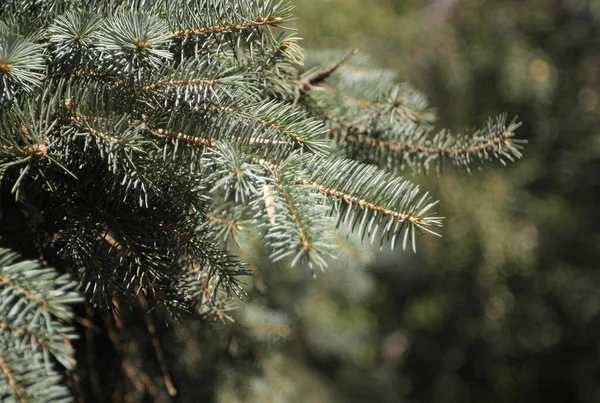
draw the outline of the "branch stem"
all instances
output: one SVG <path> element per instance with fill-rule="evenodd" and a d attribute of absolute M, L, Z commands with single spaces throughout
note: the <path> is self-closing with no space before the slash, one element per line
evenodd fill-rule
<path fill-rule="evenodd" d="M 21 388 L 15 378 L 8 364 L 0 353 L 0 367 L 10 386 L 14 391 L 17 398 L 20 403 L 27 403 L 27 400 Z"/>

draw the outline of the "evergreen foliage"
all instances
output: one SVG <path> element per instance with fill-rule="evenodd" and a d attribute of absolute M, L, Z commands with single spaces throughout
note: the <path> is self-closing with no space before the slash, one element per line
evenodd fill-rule
<path fill-rule="evenodd" d="M 435 201 L 397 173 L 439 169 L 444 160 L 468 169 L 488 161 L 511 161 L 520 157 L 519 142 L 512 137 L 519 124 L 500 116 L 468 136 L 435 130 L 433 113 L 422 96 L 384 70 L 364 71 L 365 58 L 319 54 L 310 68 L 296 37 L 286 34 L 285 24 L 292 18 L 290 4 L 275 1 L 169 0 L 104 0 L 90 5 L 74 0 L 13 0 L 0 4 L 0 242 L 2 246 L 2 285 L 0 349 L 0 392 L 19 402 L 69 400 L 59 371 L 66 370 L 74 391 L 79 390 L 70 338 L 75 334 L 66 322 L 73 317 L 68 305 L 78 300 L 65 276 L 70 276 L 86 299 L 86 333 L 104 328 L 124 372 L 139 393 L 153 384 L 134 370 L 117 329 L 138 326 L 148 332 L 168 394 L 175 395 L 163 357 L 157 318 L 165 322 L 182 315 L 197 314 L 226 318 L 232 293 L 243 296 L 240 280 L 252 272 L 235 240 L 242 228 L 256 226 L 264 235 L 261 242 L 272 260 L 323 268 L 329 256 L 335 256 L 336 220 L 357 236 L 415 247 L 417 233 L 435 233 L 442 221 L 434 212 Z M 99 384 L 110 380 L 111 373 L 100 376 L 90 368 L 85 374 L 95 394 L 101 395 Z"/>
<path fill-rule="evenodd" d="M 74 317 L 70 304 L 83 301 L 78 292 L 74 291 L 76 284 L 68 280 L 67 275 L 58 275 L 54 269 L 41 267 L 37 261 L 24 260 L 17 254 L 6 249 L 0 249 L 0 256 L 0 367 L 3 375 L 0 379 L 0 396 L 4 402 L 10 395 L 17 401 L 41 401 L 46 402 L 69 401 L 69 393 L 67 388 L 61 385 L 61 376 L 53 367 L 51 357 L 58 361 L 67 371 L 72 371 L 75 366 L 74 354 L 70 340 L 75 337 L 74 329 L 66 324 Z"/>

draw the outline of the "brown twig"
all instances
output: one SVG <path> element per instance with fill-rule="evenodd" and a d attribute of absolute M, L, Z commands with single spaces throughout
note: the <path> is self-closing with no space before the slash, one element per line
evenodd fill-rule
<path fill-rule="evenodd" d="M 86 355 L 88 364 L 89 374 L 92 392 L 95 396 L 102 396 L 99 376 L 96 365 L 94 343 L 94 332 L 91 327 L 86 327 L 85 333 L 86 337 Z M 94 312 L 90 306 L 86 304 L 87 319 L 91 322 L 94 315 Z"/>
<path fill-rule="evenodd" d="M 34 338 L 37 343 L 42 346 L 48 348 L 48 340 L 47 340 L 30 330 L 17 326 L 8 323 L 0 320 L 0 329 L 5 329 L 12 332 L 16 332 L 19 336 L 24 337 L 22 336 L 28 335 Z"/>
<path fill-rule="evenodd" d="M 283 18 L 275 16 L 269 17 L 258 16 L 252 21 L 248 21 L 235 24 L 215 25 L 215 26 L 192 29 L 178 30 L 172 32 L 173 35 L 177 37 L 183 37 L 195 35 L 203 35 L 227 32 L 249 28 L 264 25 L 276 25 L 282 22 Z"/>
<path fill-rule="evenodd" d="M 203 84 L 214 86 L 220 82 L 216 79 L 181 79 L 179 80 L 167 80 L 151 84 L 142 89 L 149 91 L 162 87 L 169 86 L 192 85 Z"/>
<path fill-rule="evenodd" d="M 158 387 L 155 385 L 147 374 L 134 365 L 127 359 L 123 358 L 121 365 L 123 372 L 132 383 L 137 390 L 141 392 L 146 389 L 154 402 L 158 402 Z M 118 337 L 116 327 L 120 328 L 120 324 L 118 322 L 112 323 L 111 316 L 108 314 L 105 319 L 108 336 L 116 351 L 122 354 L 123 352 L 122 346 Z"/>
<path fill-rule="evenodd" d="M 148 331 L 151 336 L 155 354 L 159 363 L 160 367 L 167 390 L 170 396 L 176 396 L 177 391 L 173 384 L 167 369 L 164 358 L 164 354 L 156 334 L 156 328 L 151 317 L 148 313 L 148 303 L 144 296 L 140 294 L 138 297 L 138 301 L 141 307 L 144 312 L 143 317 Z"/>
<path fill-rule="evenodd" d="M 311 248 L 311 243 L 309 242 L 303 227 L 292 203 L 289 199 L 287 195 L 283 186 L 279 185 L 278 187 L 280 192 L 281 197 L 288 207 L 289 212 L 298 232 L 302 246 L 302 250 L 306 252 Z"/>
<path fill-rule="evenodd" d="M 282 125 L 263 119 L 260 117 L 247 112 L 242 109 L 238 108 L 219 106 L 211 106 L 210 109 L 215 110 L 232 113 L 255 121 L 267 127 L 271 127 L 281 134 L 289 137 L 293 140 L 301 144 L 307 141 L 296 133 L 288 129 Z M 264 142 L 269 140 L 263 139 L 259 139 Z M 253 140 L 256 144 L 257 139 Z"/>
<path fill-rule="evenodd" d="M 240 225 L 235 223 L 234 221 L 230 220 L 223 219 L 215 216 L 209 212 L 206 212 L 205 215 L 208 219 L 228 228 L 231 230 L 241 231 L 244 228 Z"/>
<path fill-rule="evenodd" d="M 68 383 L 71 388 L 74 392 L 77 398 L 78 403 L 83 403 L 85 402 L 84 397 L 81 390 L 80 379 L 78 374 L 76 370 L 68 371 L 67 369 L 66 374 L 69 380 Z"/>
<path fill-rule="evenodd" d="M 346 63 L 358 52 L 357 47 L 350 52 L 341 60 L 333 66 L 322 71 L 316 73 L 303 79 L 298 82 L 298 87 L 300 91 L 304 93 L 310 91 L 312 87 L 324 81 L 332 74 L 336 71 Z"/>
<path fill-rule="evenodd" d="M 417 217 L 402 213 L 376 204 L 364 199 L 359 198 L 339 190 L 322 185 L 308 179 L 298 178 L 298 182 L 302 184 L 315 186 L 321 192 L 328 195 L 333 196 L 339 199 L 343 199 L 349 203 L 365 208 L 376 211 L 384 215 L 390 216 L 402 221 L 407 221 L 414 224 L 422 224 L 422 221 Z"/>
<path fill-rule="evenodd" d="M 315 186 L 320 192 L 346 201 L 349 203 L 373 210 L 385 215 L 393 217 L 401 221 L 407 221 L 414 224 L 423 224 L 421 220 L 417 217 L 402 213 L 373 203 L 346 193 L 337 189 L 328 187 L 317 183 L 311 180 L 299 177 L 297 177 L 296 181 L 301 184 Z M 277 165 L 269 161 L 262 159 L 253 159 L 253 161 L 273 170 L 278 169 Z"/>
<path fill-rule="evenodd" d="M 102 330 L 91 321 L 89 319 L 80 317 L 76 317 L 75 320 L 77 322 L 86 328 L 91 330 L 97 333 L 100 333 L 101 331 Z"/>
<path fill-rule="evenodd" d="M 3 283 L 17 292 L 24 295 L 27 299 L 33 302 L 37 305 L 41 307 L 46 308 L 47 306 L 47 302 L 40 300 L 28 290 L 20 286 L 1 275 L 0 276 L 0 282 Z"/>
<path fill-rule="evenodd" d="M 216 145 L 215 140 L 211 140 L 200 137 L 192 136 L 188 134 L 182 133 L 160 128 L 152 129 L 149 128 L 150 131 L 155 134 L 171 138 L 191 144 L 195 145 L 199 145 L 207 147 L 215 147 Z"/>
<path fill-rule="evenodd" d="M 48 149 L 47 144 L 36 144 L 28 146 L 16 147 L 5 145 L 2 146 L 4 150 L 5 150 L 16 156 L 23 156 L 30 157 L 41 158 L 47 155 Z"/>
<path fill-rule="evenodd" d="M 72 104 L 70 99 L 66 99 L 64 103 L 65 104 L 65 108 L 69 114 L 70 121 L 75 123 L 95 136 L 108 141 L 114 144 L 123 145 L 124 141 L 118 138 L 93 128 L 86 122 L 91 121 L 99 121 L 103 118 L 95 117 L 88 117 L 76 112 L 72 111 Z"/>
<path fill-rule="evenodd" d="M 114 248 L 118 251 L 117 256 L 125 256 L 130 257 L 132 254 L 132 250 L 124 247 L 115 237 L 117 234 L 109 228 L 107 224 L 103 224 L 103 234 L 98 237 L 98 239 L 102 239 L 106 242 L 113 248 Z M 114 299 L 112 303 L 117 303 Z"/>
<path fill-rule="evenodd" d="M 0 368 L 7 380 L 9 385 L 13 390 L 17 398 L 20 403 L 27 403 L 27 400 L 23 391 L 17 382 L 10 368 L 3 357 L 0 353 Z"/>
<path fill-rule="evenodd" d="M 357 137 L 340 130 L 332 129 L 329 134 L 335 137 L 339 136 L 351 142 L 355 142 L 368 145 L 384 147 L 408 151 L 416 151 L 433 154 L 454 155 L 466 154 L 476 152 L 481 150 L 495 147 L 513 137 L 514 133 L 506 130 L 503 134 L 483 143 L 467 147 L 430 147 L 387 139 L 369 137 L 363 132 L 357 130 L 357 134 L 365 134 L 363 138 Z"/>

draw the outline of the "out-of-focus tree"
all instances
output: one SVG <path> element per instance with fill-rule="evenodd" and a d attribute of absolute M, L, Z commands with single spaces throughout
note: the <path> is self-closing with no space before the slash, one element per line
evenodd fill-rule
<path fill-rule="evenodd" d="M 450 0 L 430 1 L 303 1 L 299 1 L 299 24 L 305 34 L 305 46 L 359 47 L 375 53 L 389 67 L 397 68 L 403 78 L 425 91 L 438 109 L 442 125 L 459 128 L 502 110 L 521 116 L 528 141 L 527 158 L 510 168 L 508 177 L 487 169 L 466 180 L 448 169 L 439 177 L 425 177 L 423 181 L 439 181 L 442 197 L 449 202 L 441 210 L 449 218 L 441 240 L 431 239 L 424 255 L 374 260 L 373 267 L 377 277 L 376 294 L 386 293 L 376 312 L 380 346 L 378 358 L 395 371 L 393 390 L 409 402 L 534 401 L 594 402 L 600 400 L 600 292 L 600 242 L 598 202 L 600 198 L 600 3 L 596 1 L 536 0 L 532 1 Z"/>

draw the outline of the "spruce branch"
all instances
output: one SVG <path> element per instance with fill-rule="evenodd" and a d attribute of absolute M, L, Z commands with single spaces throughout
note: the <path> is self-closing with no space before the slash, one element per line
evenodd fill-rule
<path fill-rule="evenodd" d="M 431 129 L 424 128 L 416 130 L 409 125 L 400 128 L 393 134 L 377 129 L 370 131 L 363 126 L 358 126 L 335 119 L 335 128 L 331 128 L 329 134 L 338 145 L 355 144 L 367 150 L 367 154 L 372 162 L 376 162 L 381 159 L 396 160 L 407 163 L 410 167 L 417 170 L 422 166 L 427 170 L 432 164 L 439 168 L 444 159 L 468 170 L 472 165 L 481 164 L 487 161 L 498 161 L 505 165 L 507 160 L 513 162 L 521 156 L 522 141 L 514 139 L 515 132 L 521 124 L 515 119 L 507 124 L 506 115 L 502 115 L 494 120 L 490 119 L 484 127 L 475 131 L 471 134 L 454 134 L 445 129 L 433 134 Z"/>
<path fill-rule="evenodd" d="M 175 37 L 183 38 L 192 37 L 215 37 L 222 41 L 227 34 L 243 33 L 246 38 L 251 38 L 254 32 L 264 27 L 277 26 L 289 21 L 291 17 L 290 12 L 292 8 L 289 4 L 267 0 L 252 1 L 246 0 L 235 2 L 221 2 L 217 0 L 211 0 L 202 2 L 191 2 L 187 4 L 182 4 L 178 7 L 172 7 L 165 15 Z"/>
<path fill-rule="evenodd" d="M 151 78 L 148 82 L 143 84 L 142 91 L 151 91 L 157 93 L 164 104 L 177 107 L 181 104 L 188 105 L 203 105 L 206 100 L 213 98 L 218 103 L 221 97 L 230 98 L 230 91 L 227 87 L 238 87 L 242 85 L 251 85 L 237 69 L 230 66 L 220 64 L 206 57 L 190 59 L 176 66 L 168 66 L 155 77 Z"/>
<path fill-rule="evenodd" d="M 87 67 L 93 63 L 94 51 L 98 41 L 98 36 L 103 24 L 103 20 L 98 14 L 90 13 L 80 13 L 69 11 L 68 13 L 58 16 L 47 30 L 47 34 L 52 45 L 51 50 L 56 59 L 54 65 L 60 70 L 65 64 L 69 66 L 71 71 L 61 71 L 65 74 L 71 73 L 74 67 Z"/>
<path fill-rule="evenodd" d="M 165 21 L 155 16 L 138 13 L 134 14 L 115 15 L 104 20 L 102 26 L 97 35 L 97 47 L 100 52 L 104 52 L 111 56 L 113 63 L 108 70 L 119 70 L 129 73 L 134 73 L 139 77 L 144 68 L 158 69 L 174 56 L 168 49 L 171 38 L 164 34 L 167 30 L 167 25 Z"/>
<path fill-rule="evenodd" d="M 264 25 L 270 25 L 275 26 L 283 22 L 283 18 L 275 16 L 269 17 L 265 17 L 258 15 L 253 21 L 246 21 L 230 24 L 215 25 L 206 27 L 202 27 L 190 29 L 185 29 L 173 31 L 173 35 L 177 37 L 182 37 L 194 35 L 206 35 L 228 33 Z"/>
<path fill-rule="evenodd" d="M 250 153 L 259 153 L 264 156 L 285 155 L 296 148 L 323 155 L 327 152 L 329 145 L 325 139 L 326 129 L 321 122 L 309 116 L 301 109 L 275 101 L 258 101 L 244 99 L 235 101 L 223 101 L 221 105 L 209 105 L 206 109 L 195 108 L 193 112 L 174 111 L 170 117 L 164 129 L 154 131 L 159 134 L 164 134 L 186 143 L 210 147 L 215 147 L 219 141 L 230 142 L 241 147 L 250 147 L 254 150 Z M 203 123 L 208 120 L 212 123 L 207 129 Z"/>
<path fill-rule="evenodd" d="M 408 168 L 417 171 L 446 159 L 465 168 L 489 160 L 505 162 L 520 158 L 519 141 L 513 137 L 519 123 L 498 119 L 472 134 L 459 135 L 433 129 L 433 111 L 420 93 L 398 83 L 394 74 L 387 70 L 366 71 L 366 58 L 353 51 L 311 68 L 297 37 L 284 33 L 293 6 L 279 0 L 147 0 L 141 1 L 103 0 L 93 4 L 74 0 L 19 0 L 0 4 L 0 178 L 3 191 L 0 200 L 0 242 L 14 246 L 26 256 L 40 256 L 44 264 L 0 257 L 0 401 L 9 395 L 20 401 L 68 399 L 55 366 L 74 369 L 70 304 L 79 300 L 63 273 L 72 275 L 88 303 L 88 321 L 82 320 L 86 331 L 88 379 L 93 393 L 100 397 L 105 379 L 98 371 L 105 363 L 93 353 L 105 330 L 119 356 L 134 354 L 156 364 L 154 373 L 162 375 L 168 392 L 175 394 L 176 372 L 167 372 L 168 349 L 157 321 L 164 313 L 172 321 L 190 313 L 224 322 L 233 320 L 234 297 L 245 298 L 244 277 L 259 272 L 250 252 L 241 247 L 255 232 L 263 237 L 252 244 L 267 249 L 272 260 L 323 268 L 337 247 L 349 248 L 334 231 L 342 224 L 360 237 L 416 245 L 416 232 L 435 233 L 442 220 L 432 212 L 436 202 L 410 182 L 394 175 Z M 158 400 L 157 386 L 123 356 L 116 363 L 132 382 L 126 393 L 146 390 Z M 124 348 L 116 330 L 126 332 L 138 325 L 154 346 L 154 354 Z M 255 320 L 257 337 L 284 339 L 291 333 L 283 317 L 274 322 Z M 126 323 L 136 304 L 148 315 Z"/>
<path fill-rule="evenodd" d="M 148 131 L 159 136 L 163 136 L 179 141 L 196 146 L 210 147 L 214 147 L 217 145 L 216 141 L 208 139 L 201 137 L 161 128 L 157 128 L 147 127 Z"/>
<path fill-rule="evenodd" d="M 60 378 L 54 368 L 51 356 L 66 369 L 73 369 L 75 364 L 73 348 L 69 340 L 75 338 L 74 329 L 65 324 L 74 317 L 69 305 L 82 301 L 80 295 L 72 290 L 75 286 L 66 276 L 59 276 L 54 269 L 41 267 L 39 263 L 32 261 L 23 261 L 19 255 L 7 249 L 0 249 L 0 297 L 3 301 L 0 305 L 0 366 L 4 377 L 0 376 L 0 397 L 13 394 L 20 402 L 39 401 L 53 401 L 67 396 L 65 387 L 60 386 Z"/>
<path fill-rule="evenodd" d="M 39 45 L 33 43 L 22 37 L 17 35 L 0 32 L 0 91 L 5 101 L 12 101 L 20 91 L 24 91 L 29 92 L 39 85 L 45 66 L 42 49 Z"/>
<path fill-rule="evenodd" d="M 41 103 L 31 102 L 27 102 L 24 106 L 14 105 L 0 116 L 0 166 L 4 166 L 22 163 L 34 159 L 42 159 L 48 155 L 50 146 L 50 133 L 54 129 L 56 121 L 50 117 L 50 110 Z"/>
<path fill-rule="evenodd" d="M 24 403 L 28 401 L 25 397 L 24 392 L 21 388 L 15 377 L 11 368 L 4 357 L 0 354 L 0 366 L 1 370 L 13 392 L 16 397 L 20 403 Z"/>
<path fill-rule="evenodd" d="M 321 192 L 341 202 L 338 206 L 338 226 L 342 219 L 349 225 L 349 231 L 354 231 L 360 219 L 357 232 L 361 239 L 370 234 L 373 240 L 380 225 L 382 226 L 380 240 L 381 245 L 386 236 L 394 246 L 398 238 L 404 232 L 403 248 L 406 248 L 407 240 L 410 240 L 415 251 L 415 229 L 437 235 L 432 228 L 441 226 L 441 218 L 432 216 L 429 210 L 438 203 L 432 202 L 428 194 L 421 195 L 418 187 L 405 180 L 394 178 L 389 174 L 372 166 L 366 166 L 355 161 L 332 158 L 324 161 L 311 158 L 305 163 L 309 170 L 306 178 L 298 178 L 301 183 L 315 186 Z M 364 196 L 356 196 L 357 192 Z"/>
<path fill-rule="evenodd" d="M 289 256 L 292 266 L 303 261 L 309 264 L 310 269 L 314 263 L 322 268 L 327 265 L 325 258 L 332 253 L 331 239 L 333 234 L 327 230 L 332 226 L 328 218 L 328 210 L 327 206 L 314 207 L 316 197 L 311 186 L 305 186 L 297 181 L 288 169 L 288 165 L 296 163 L 293 158 L 278 166 L 264 162 L 262 164 L 268 172 L 265 190 L 269 196 L 269 200 L 265 199 L 258 199 L 255 203 L 259 212 L 257 217 L 264 217 L 264 212 L 266 212 L 268 219 L 266 239 L 268 245 L 273 251 L 271 258 L 277 261 Z"/>
<path fill-rule="evenodd" d="M 253 144 L 259 143 L 281 145 L 277 141 L 291 140 L 294 145 L 298 147 L 314 153 L 324 155 L 329 145 L 323 141 L 325 127 L 317 120 L 309 117 L 300 109 L 287 105 L 272 101 L 270 102 L 248 103 L 241 103 L 237 105 L 210 107 L 213 111 L 227 115 L 231 115 L 242 120 L 242 125 L 244 120 L 260 125 L 261 129 L 256 131 L 255 137 L 248 139 L 248 143 Z"/>
<path fill-rule="evenodd" d="M 349 95 L 339 93 L 335 88 L 322 84 L 314 89 L 316 89 L 334 97 L 335 101 L 329 101 L 334 107 L 340 98 L 347 106 L 349 110 L 342 113 L 342 117 L 333 114 L 329 114 L 325 117 L 330 120 L 342 119 L 346 115 L 354 114 L 358 112 L 361 120 L 371 120 L 386 117 L 390 124 L 399 119 L 412 121 L 420 125 L 425 125 L 433 122 L 434 118 L 432 111 L 429 110 L 428 102 L 424 96 L 406 85 L 394 85 L 392 89 L 376 95 L 374 99 L 364 99 Z"/>
<path fill-rule="evenodd" d="M 227 220 L 216 216 L 211 213 L 206 213 L 206 217 L 210 220 L 230 230 L 233 230 L 240 231 L 244 228 L 239 224 L 237 224 L 232 220 Z"/>
<path fill-rule="evenodd" d="M 351 224 L 347 229 L 353 233 L 359 220 L 358 234 L 362 240 L 367 233 L 374 239 L 380 224 L 385 224 L 381 232 L 380 244 L 386 236 L 394 247 L 400 235 L 404 234 L 403 248 L 406 248 L 407 240 L 411 241 L 414 250 L 416 250 L 415 239 L 415 229 L 437 235 L 430 227 L 441 227 L 441 218 L 433 216 L 428 212 L 438 202 L 432 202 L 427 193 L 419 197 L 419 187 L 400 179 L 392 179 L 391 175 L 372 166 L 364 165 L 351 160 L 344 160 L 333 156 L 325 160 L 314 156 L 305 158 L 291 159 L 287 164 L 301 166 L 300 175 L 294 178 L 298 184 L 311 186 L 323 194 L 332 198 L 336 204 L 338 227 L 341 221 Z M 253 160 L 274 172 L 282 168 L 272 162 L 262 159 Z M 365 195 L 364 199 L 355 195 Z"/>

